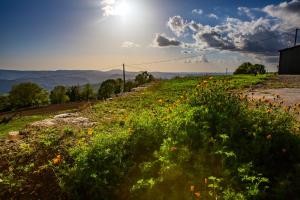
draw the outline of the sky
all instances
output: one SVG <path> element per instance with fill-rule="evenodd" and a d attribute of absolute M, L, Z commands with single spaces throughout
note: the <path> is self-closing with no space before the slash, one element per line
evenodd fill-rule
<path fill-rule="evenodd" d="M 248 62 L 266 64 L 268 71 L 276 71 L 278 63 L 278 50 L 293 46 L 295 29 L 300 27 L 300 0 L 281 1 L 275 0 L 175 0 L 25 0 L 0 0 L 0 68 L 5 69 L 30 70 L 53 70 L 64 69 L 71 70 L 75 69 L 84 70 L 90 69 L 97 70 L 108 70 L 121 68 L 123 62 L 127 70 L 131 71 L 194 72 L 217 72 L 234 71 L 237 66 L 244 62 Z"/>

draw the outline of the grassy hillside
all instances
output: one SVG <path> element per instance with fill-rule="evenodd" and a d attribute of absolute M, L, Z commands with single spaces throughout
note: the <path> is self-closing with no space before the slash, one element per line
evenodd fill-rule
<path fill-rule="evenodd" d="M 298 154 L 300 139 L 294 134 L 299 132 L 298 126 L 293 118 L 274 105 L 256 102 L 250 102 L 238 93 L 263 81 L 269 76 L 256 76 L 187 77 L 157 82 L 146 90 L 134 93 L 109 101 L 101 102 L 85 109 L 81 115 L 98 124 L 90 128 L 66 125 L 60 125 L 53 128 L 36 128 L 28 127 L 21 132 L 26 136 L 18 143 L 2 143 L 0 149 L 0 198 L 33 198 L 54 199 L 60 198 L 81 199 L 214 199 L 265 199 L 271 195 L 273 200 L 296 195 L 299 179 L 298 165 L 300 160 Z M 0 125 L 0 130 L 6 130 L 18 122 L 11 121 L 12 124 Z M 274 167 L 274 163 L 283 163 L 285 165 Z"/>

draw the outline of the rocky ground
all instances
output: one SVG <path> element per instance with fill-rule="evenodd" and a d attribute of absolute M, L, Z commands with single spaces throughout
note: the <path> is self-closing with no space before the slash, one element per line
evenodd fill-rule
<path fill-rule="evenodd" d="M 273 77 L 266 81 L 262 84 L 258 85 L 245 93 L 250 100 L 259 100 L 273 103 L 278 104 L 286 108 L 286 112 L 292 112 L 295 116 L 298 121 L 300 121 L 300 113 L 298 112 L 300 105 L 300 75 L 278 75 L 280 76 Z"/>

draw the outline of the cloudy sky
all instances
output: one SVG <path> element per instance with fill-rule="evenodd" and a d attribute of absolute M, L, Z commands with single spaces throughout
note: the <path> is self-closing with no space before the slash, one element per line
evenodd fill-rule
<path fill-rule="evenodd" d="M 119 68 L 123 62 L 127 65 L 128 70 L 135 71 L 146 69 L 150 71 L 190 71 L 223 72 L 228 68 L 231 72 L 241 63 L 247 61 L 266 64 L 270 72 L 276 70 L 278 59 L 278 50 L 293 45 L 295 28 L 300 28 L 300 0 L 283 1 L 273 0 L 208 0 L 88 0 L 0 0 L 0 68 L 28 70 L 85 69 L 107 70 Z"/>

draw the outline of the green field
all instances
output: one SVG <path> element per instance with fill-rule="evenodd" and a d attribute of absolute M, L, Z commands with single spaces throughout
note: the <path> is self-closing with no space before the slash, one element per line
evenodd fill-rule
<path fill-rule="evenodd" d="M 52 128 L 27 128 L 27 136 L 17 144 L 10 144 L 8 152 L 5 143 L 0 147 L 0 160 L 4 160 L 0 165 L 0 198 L 13 198 L 30 199 L 34 198 L 53 199 L 61 198 L 78 199 L 268 199 L 280 199 L 296 197 L 299 186 L 300 174 L 299 166 L 300 160 L 298 153 L 300 149 L 299 124 L 278 106 L 259 102 L 250 102 L 239 93 L 263 82 L 273 75 L 240 76 L 189 77 L 155 82 L 146 90 L 133 93 L 107 101 L 102 101 L 85 109 L 80 114 L 98 124 L 90 128 L 62 125 Z M 9 131 L 23 129 L 26 123 L 42 119 L 47 116 L 35 116 L 15 120 L 5 125 L 0 125 L 1 136 Z M 277 167 L 276 163 L 284 163 Z"/>

